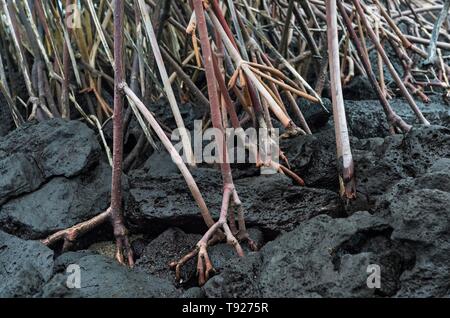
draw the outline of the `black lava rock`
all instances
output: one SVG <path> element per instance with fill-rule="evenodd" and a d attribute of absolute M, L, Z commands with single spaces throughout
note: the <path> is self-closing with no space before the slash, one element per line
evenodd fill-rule
<path fill-rule="evenodd" d="M 57 272 L 51 280 L 43 287 L 41 292 L 35 297 L 52 298 L 58 297 L 71 298 L 151 298 L 177 297 L 179 294 L 175 289 L 170 282 L 137 270 L 133 270 L 119 264 L 113 259 L 104 256 L 84 251 L 63 254 L 56 262 Z M 79 266 L 80 272 L 80 288 L 66 284 L 72 272 L 67 270 L 71 264 Z"/>
<path fill-rule="evenodd" d="M 53 257 L 53 251 L 40 243 L 35 241 L 26 241 L 8 234 L 4 232 L 0 231 L 0 298 L 21 297 L 30 297 L 41 289 L 43 285 L 49 281 L 52 276 L 54 264 Z"/>
<path fill-rule="evenodd" d="M 212 278 L 204 287 L 207 297 L 375 297 L 395 294 L 399 287 L 399 277 L 411 262 L 412 255 L 408 248 L 390 239 L 391 227 L 383 219 L 371 216 L 368 212 L 359 212 L 346 219 L 333 219 L 325 215 L 318 216 L 301 224 L 294 230 L 269 243 L 258 253 L 253 254 L 244 259 L 231 261 L 221 274 Z M 384 284 L 381 289 L 368 288 L 367 282 L 369 265 L 379 265 Z"/>

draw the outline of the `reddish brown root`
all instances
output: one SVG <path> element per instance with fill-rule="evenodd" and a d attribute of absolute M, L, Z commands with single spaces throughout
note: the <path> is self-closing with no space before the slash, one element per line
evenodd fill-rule
<path fill-rule="evenodd" d="M 114 230 L 114 234 L 116 241 L 116 252 L 115 257 L 118 262 L 123 265 L 129 265 L 130 267 L 134 267 L 134 258 L 132 249 L 128 237 L 128 232 L 121 219 L 121 218 L 114 219 L 114 213 L 112 213 L 112 222 Z M 127 259 L 127 264 L 124 260 L 124 253 Z"/>
<path fill-rule="evenodd" d="M 258 246 L 250 237 L 245 226 L 245 222 L 243 218 L 243 210 L 241 202 L 233 186 L 226 186 L 224 192 L 221 213 L 219 220 L 213 225 L 208 230 L 203 236 L 194 249 L 179 260 L 169 264 L 170 268 L 175 270 L 175 274 L 177 282 L 182 282 L 181 273 L 181 268 L 190 260 L 197 256 L 197 268 L 198 282 L 199 286 L 203 286 L 208 280 L 215 270 L 208 254 L 207 247 L 225 239 L 228 244 L 234 247 L 239 257 L 244 257 L 244 252 L 239 241 L 246 241 L 251 250 L 257 250 Z M 237 228 L 232 224 L 234 217 L 229 217 L 233 212 L 229 214 L 230 200 L 237 208 L 239 230 L 234 234 L 232 229 Z M 230 222 L 230 225 L 227 221 L 227 217 Z"/>
<path fill-rule="evenodd" d="M 102 224 L 110 218 L 112 210 L 108 209 L 102 213 L 87 221 L 78 224 L 66 229 L 57 232 L 40 241 L 45 245 L 50 246 L 62 240 L 64 240 L 63 251 L 70 249 L 73 244 L 79 237 L 83 235 Z"/>
<path fill-rule="evenodd" d="M 45 245 L 52 246 L 58 242 L 63 241 L 62 251 L 64 252 L 72 249 L 75 242 L 82 236 L 108 221 L 110 221 L 112 216 L 111 208 L 108 208 L 106 211 L 96 216 L 89 220 L 82 222 L 71 227 L 57 232 L 40 241 Z M 115 257 L 120 264 L 134 266 L 133 252 L 127 235 L 127 231 L 123 224 L 113 222 L 114 232 L 116 240 L 116 246 L 117 248 Z M 127 264 L 124 260 L 124 252 L 127 258 Z"/>

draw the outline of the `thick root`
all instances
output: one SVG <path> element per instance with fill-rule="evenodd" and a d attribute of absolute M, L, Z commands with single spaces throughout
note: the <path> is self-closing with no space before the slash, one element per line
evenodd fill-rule
<path fill-rule="evenodd" d="M 108 208 L 107 210 L 91 219 L 55 233 L 40 241 L 45 245 L 51 246 L 60 241 L 63 240 L 63 244 L 62 251 L 64 252 L 70 250 L 73 246 L 77 239 L 108 221 L 110 221 L 112 216 L 111 208 Z M 116 240 L 116 251 L 115 258 L 119 263 L 133 267 L 134 263 L 133 252 L 128 238 L 127 231 L 122 222 L 112 222 L 114 233 Z M 125 262 L 124 254 L 125 256 L 126 254 L 127 262 Z"/>
<path fill-rule="evenodd" d="M 215 271 L 207 251 L 207 247 L 225 239 L 228 244 L 234 247 L 239 257 L 244 257 L 244 252 L 239 241 L 247 241 L 251 250 L 257 250 L 257 245 L 250 237 L 245 226 L 244 215 L 242 205 L 237 193 L 233 186 L 225 186 L 223 197 L 221 213 L 219 220 L 214 224 L 208 230 L 197 244 L 196 248 L 177 261 L 172 262 L 169 266 L 175 270 L 175 274 L 177 282 L 182 282 L 181 273 L 181 268 L 190 260 L 197 256 L 197 268 L 198 282 L 199 286 L 203 286 Z M 238 222 L 239 230 L 235 225 L 234 210 L 229 211 L 227 210 L 233 206 L 237 208 Z M 230 224 L 226 223 L 228 218 Z M 232 203 L 230 206 L 230 199 Z"/>

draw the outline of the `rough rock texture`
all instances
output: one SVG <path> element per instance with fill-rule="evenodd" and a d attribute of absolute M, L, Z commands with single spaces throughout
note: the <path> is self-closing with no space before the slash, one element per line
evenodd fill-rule
<path fill-rule="evenodd" d="M 61 119 L 53 119 L 37 124 L 29 123 L 14 131 L 6 137 L 0 140 L 0 153 L 2 158 L 12 153 L 21 154 L 30 154 L 36 162 L 44 177 L 48 178 L 54 176 L 59 176 L 72 177 L 88 170 L 94 164 L 98 161 L 100 154 L 100 147 L 96 139 L 93 131 L 84 124 L 78 121 L 65 121 Z"/>
<path fill-rule="evenodd" d="M 187 234 L 181 230 L 176 228 L 169 228 L 146 246 L 141 257 L 135 267 L 158 277 L 169 280 L 175 283 L 175 273 L 169 269 L 168 263 L 169 264 L 180 259 L 194 248 L 197 243 L 201 238 L 201 234 Z M 190 280 L 195 276 L 196 266 L 195 258 L 182 267 L 182 279 L 184 283 Z"/>
<path fill-rule="evenodd" d="M 322 99 L 324 107 L 316 103 L 313 103 L 303 98 L 299 98 L 297 102 L 302 113 L 308 125 L 313 132 L 315 132 L 322 127 L 326 125 L 329 120 L 332 116 L 332 107 L 331 100 L 327 98 Z M 298 125 L 297 120 L 294 120 Z"/>
<path fill-rule="evenodd" d="M 126 298 L 175 297 L 179 294 L 169 282 L 139 271 L 133 270 L 119 264 L 113 259 L 86 251 L 72 252 L 64 254 L 57 259 L 55 264 L 56 270 L 56 275 L 45 285 L 40 293 L 35 296 L 39 297 L 90 298 Z M 70 277 L 71 272 L 67 273 L 67 267 L 72 264 L 77 265 L 81 268 L 80 275 L 80 282 L 81 288 L 69 288 L 67 282 Z"/>
<path fill-rule="evenodd" d="M 377 97 L 376 93 L 367 77 L 359 75 L 357 75 L 346 85 L 344 86 L 343 91 L 344 101 L 352 100 L 359 100 L 376 99 Z"/>
<path fill-rule="evenodd" d="M 137 229 L 148 231 L 152 234 L 157 235 L 161 233 L 166 229 L 170 227 L 177 227 L 189 232 L 203 232 L 206 228 L 198 208 L 183 178 L 180 174 L 169 174 L 166 176 L 158 176 L 153 178 L 152 175 L 146 175 L 145 171 L 141 170 L 135 170 L 129 175 L 130 189 L 129 201 L 127 203 L 127 217 L 131 226 Z M 213 169 L 194 169 L 193 175 L 213 216 L 218 218 L 218 210 L 221 200 L 221 192 L 222 184 L 220 171 Z"/>
<path fill-rule="evenodd" d="M 351 143 L 355 164 L 355 173 L 357 177 L 357 189 L 361 197 L 367 197 L 368 200 L 372 200 L 401 179 L 407 177 L 420 175 L 436 160 L 443 157 L 450 157 L 450 129 L 442 126 L 425 126 L 417 125 L 407 135 L 395 135 L 384 138 L 371 138 L 365 139 L 351 138 Z M 338 184 L 334 130 L 330 128 L 311 136 L 301 136 L 281 142 L 281 149 L 287 153 L 292 169 L 300 175 L 309 186 L 337 191 Z"/>
<path fill-rule="evenodd" d="M 53 251 L 40 243 L 35 241 L 26 241 L 10 235 L 0 230 L 0 298 L 7 297 L 29 297 L 40 290 L 45 283 L 51 278 L 53 271 Z"/>
<path fill-rule="evenodd" d="M 355 163 L 358 200 L 344 205 L 338 197 L 335 138 L 332 118 L 320 106 L 304 103 L 300 105 L 315 134 L 283 140 L 281 147 L 289 159 L 292 169 L 306 181 L 307 187 L 298 187 L 283 175 L 260 175 L 259 169 L 245 165 L 233 165 L 233 174 L 251 236 L 263 249 L 251 253 L 243 242 L 247 257 L 239 259 L 231 245 L 218 244 L 207 249 L 217 274 L 202 288 L 197 288 L 196 257 L 183 266 L 181 285 L 167 265 L 193 249 L 206 228 L 195 203 L 182 176 L 166 152 L 154 152 L 143 166 L 129 173 L 130 189 L 125 183 L 125 217 L 134 235 L 130 237 L 137 257 L 137 267 L 131 270 L 117 264 L 113 258 L 114 242 L 103 236 L 103 227 L 87 235 L 89 250 L 65 253 L 54 260 L 53 252 L 38 242 L 23 239 L 36 239 L 89 218 L 103 211 L 109 203 L 110 168 L 101 158 L 103 152 L 96 139 L 94 131 L 78 121 L 51 120 L 37 124 L 30 123 L 0 138 L 0 229 L 20 237 L 15 237 L 0 231 L 0 280 L 0 296 L 69 297 L 394 297 L 447 297 L 450 289 L 450 157 L 450 109 L 437 98 L 419 106 L 433 125 L 428 127 L 416 125 L 408 134 L 389 136 L 384 114 L 377 100 L 354 101 L 366 97 L 354 87 L 348 89 L 352 99 L 345 102 Z M 222 197 L 222 180 L 219 167 L 201 164 L 192 173 L 214 218 L 218 218 Z M 81 267 L 81 289 L 67 288 L 67 268 L 71 263 Z M 403 99 L 394 99 L 390 103 L 407 122 L 415 124 L 415 117 Z M 381 289 L 367 288 L 368 265 L 380 265 Z M 168 126 L 175 126 L 166 104 L 154 104 L 152 108 Z M 203 116 L 203 111 L 186 107 L 181 110 L 188 122 Z M 329 100 L 324 99 L 326 108 L 331 109 Z M 367 85 L 362 80 L 354 85 Z"/>
<path fill-rule="evenodd" d="M 338 195 L 333 192 L 323 189 L 315 189 L 295 186 L 288 177 L 278 174 L 238 179 L 234 182 L 243 205 L 248 225 L 260 227 L 264 232 L 273 233 L 291 230 L 301 222 L 319 214 L 325 214 L 336 216 L 341 215 L 342 209 Z M 200 215 L 196 204 L 187 188 L 184 179 L 178 174 L 169 174 L 162 179 L 135 172 L 130 178 L 130 198 L 128 216 L 131 224 L 142 229 L 150 230 L 157 235 L 169 226 L 175 226 L 189 232 L 203 233 L 204 229 L 204 223 Z M 220 171 L 211 169 L 200 168 L 193 171 L 194 177 L 203 195 L 207 205 L 214 217 L 218 216 L 222 199 L 222 183 Z"/>
<path fill-rule="evenodd" d="M 401 76 L 405 72 L 402 66 L 402 62 L 399 58 L 395 51 L 390 44 L 386 43 L 386 45 L 384 45 L 384 49 L 389 59 L 397 73 Z M 389 88 L 393 91 L 397 88 L 394 80 L 386 64 L 383 62 L 383 69 L 385 84 Z M 377 50 L 371 50 L 369 54 L 369 59 L 371 63 L 372 70 L 378 70 L 377 59 Z M 378 80 L 378 73 L 379 72 L 375 71 L 375 75 L 376 75 Z M 405 25 L 399 25 L 401 29 Z"/>
<path fill-rule="evenodd" d="M 204 290 L 198 287 L 192 287 L 184 292 L 180 297 L 181 298 L 205 298 L 205 295 Z"/>
<path fill-rule="evenodd" d="M 194 126 L 194 120 L 201 120 L 205 113 L 209 113 L 210 109 L 202 109 L 202 106 L 199 104 L 183 103 L 179 105 L 181 117 L 182 116 L 187 129 L 192 130 Z M 157 102 L 149 105 L 150 110 L 155 113 L 156 117 L 160 120 L 166 125 L 174 129 L 177 127 L 176 123 L 171 110 L 169 104 L 166 99 L 162 99 Z"/>
<path fill-rule="evenodd" d="M 56 176 L 72 177 L 88 170 L 99 161 L 100 153 L 100 147 L 92 130 L 80 122 L 76 121 L 66 121 L 59 119 L 53 119 L 38 124 L 27 123 L 7 136 L 0 139 L 0 173 L 2 177 L 0 183 L 0 204 L 9 199 L 37 189 L 46 179 Z"/>
<path fill-rule="evenodd" d="M 55 177 L 34 192 L 12 199 L 0 207 L 0 225 L 9 232 L 13 232 L 19 234 L 23 237 L 36 239 L 41 238 L 52 233 L 89 219 L 103 211 L 108 207 L 110 190 L 111 174 L 110 167 L 102 162 L 93 173 L 88 174 L 69 179 L 62 177 Z"/>
<path fill-rule="evenodd" d="M 354 137 L 360 138 L 385 137 L 389 135 L 389 128 L 387 120 L 379 100 L 375 99 L 371 99 L 356 101 L 346 100 L 345 105 L 348 125 L 350 135 Z M 450 127 L 450 107 L 446 104 L 438 97 L 433 97 L 429 103 L 424 103 L 417 101 L 418 106 L 424 115 L 431 124 L 440 125 Z M 417 118 L 404 98 L 396 98 L 389 101 L 391 106 L 397 114 L 410 124 L 418 124 Z"/>
<path fill-rule="evenodd" d="M 100 160 L 101 150 L 94 132 L 81 122 L 77 121 L 65 121 L 60 118 L 39 123 L 28 123 L 10 133 L 9 135 L 0 139 L 0 228 L 6 231 L 27 239 L 36 239 L 85 220 L 107 209 L 110 187 L 110 168 Z"/>
<path fill-rule="evenodd" d="M 323 214 L 303 223 L 294 230 L 267 244 L 258 254 L 254 254 L 244 259 L 230 262 L 228 267 L 219 275 L 214 277 L 204 286 L 207 297 L 370 297 L 395 294 L 399 287 L 399 277 L 412 261 L 412 255 L 408 248 L 389 239 L 392 228 L 382 219 L 371 216 L 366 212 L 359 212 L 346 219 L 333 219 Z M 383 279 L 381 289 L 372 289 L 367 287 L 367 269 L 369 264 L 379 264 Z"/>
<path fill-rule="evenodd" d="M 319 189 L 304 187 L 293 185 L 291 179 L 281 174 L 274 174 L 274 175 L 254 177 L 237 180 L 235 184 L 244 207 L 246 220 L 247 224 L 251 226 L 257 226 L 268 233 L 276 233 L 293 230 L 300 223 L 320 214 L 325 214 L 334 217 L 342 216 L 343 210 L 339 196 L 334 192 L 324 189 Z"/>
<path fill-rule="evenodd" d="M 208 297 L 359 297 L 382 296 L 413 297 L 441 297 L 448 294 L 449 284 L 449 213 L 450 129 L 440 126 L 415 126 L 412 131 L 404 136 L 400 135 L 362 140 L 353 139 L 359 196 L 369 198 L 369 207 L 375 216 L 359 212 L 345 219 L 332 219 L 326 216 L 319 216 L 302 223 L 297 228 L 266 245 L 260 253 L 239 261 L 232 261 L 227 269 L 207 283 L 204 289 Z M 331 142 L 320 136 L 297 137 L 301 141 L 306 139 L 310 144 L 296 143 L 301 150 L 307 149 L 312 156 L 305 158 L 304 152 L 299 152 L 298 157 L 291 157 L 291 164 L 296 168 L 301 167 L 305 169 L 301 175 L 308 181 L 308 176 L 320 180 L 321 172 L 331 168 L 333 160 L 325 160 L 320 155 Z M 368 289 L 366 285 L 367 274 L 366 269 L 368 264 L 378 264 L 381 268 L 381 289 Z M 314 170 L 320 176 L 313 176 Z M 318 184 L 326 186 L 325 182 Z"/>
<path fill-rule="evenodd" d="M 280 146 L 281 150 L 287 154 L 292 170 L 302 177 L 308 187 L 324 188 L 336 191 L 338 184 L 338 179 L 336 161 L 336 145 L 333 127 L 329 127 L 313 135 L 299 136 L 294 138 L 281 141 Z"/>
<path fill-rule="evenodd" d="M 197 257 L 193 258 L 182 267 L 181 276 L 182 282 L 175 282 L 175 273 L 167 265 L 174 261 L 177 261 L 195 248 L 202 235 L 196 234 L 188 234 L 177 228 L 170 228 L 148 244 L 144 250 L 143 254 L 137 263 L 136 267 L 158 277 L 169 280 L 175 283 L 181 283 L 183 286 L 196 284 L 196 271 Z M 219 244 L 208 248 L 208 252 L 216 273 L 224 269 L 229 260 L 238 257 L 233 247 L 226 244 Z M 261 247 L 264 241 L 262 233 L 257 228 L 249 228 L 250 237 Z M 245 252 L 249 252 L 247 244 L 243 243 L 242 246 Z"/>
<path fill-rule="evenodd" d="M 7 135 L 10 131 L 14 129 L 15 126 L 10 110 L 6 101 L 1 92 L 0 94 L 0 137 Z"/>
<path fill-rule="evenodd" d="M 450 158 L 450 129 L 440 126 L 414 126 L 412 130 L 404 136 L 400 135 L 390 136 L 383 141 L 379 140 L 362 141 L 358 148 L 365 150 L 354 150 L 355 163 L 355 172 L 358 177 L 358 190 L 371 202 L 381 195 L 393 185 L 402 179 L 409 177 L 417 177 L 425 173 L 430 166 L 437 160 L 441 158 Z M 372 148 L 368 151 L 364 149 Z"/>
<path fill-rule="evenodd" d="M 394 186 L 391 191 L 385 194 L 379 203 L 379 210 L 377 214 L 387 219 L 393 228 L 392 239 L 408 243 L 415 252 L 416 258 L 414 267 L 410 270 L 404 272 L 401 277 L 401 288 L 396 296 L 401 297 L 444 297 L 450 288 L 450 210 L 447 206 L 450 201 L 450 159 L 439 159 L 423 176 L 416 178 L 406 178 Z"/>
<path fill-rule="evenodd" d="M 302 101 L 300 105 L 308 121 L 314 130 L 318 122 L 321 129 L 313 135 L 301 136 L 281 141 L 281 149 L 286 153 L 292 167 L 305 181 L 308 186 L 330 189 L 334 191 L 338 188 L 336 166 L 336 148 L 333 123 L 332 118 L 328 121 L 326 114 L 319 105 L 315 105 Z M 362 157 L 369 157 L 369 161 L 388 161 L 387 165 L 396 165 L 395 158 L 396 154 L 388 155 L 386 159 L 380 154 L 380 148 L 376 145 L 382 143 L 384 148 L 399 148 L 394 146 L 395 140 L 402 140 L 402 135 L 389 136 L 388 127 L 384 113 L 378 100 L 360 100 L 356 101 L 346 100 L 345 104 L 351 144 L 356 166 L 358 170 L 358 154 Z M 441 140 L 433 140 L 430 130 L 446 130 L 437 126 L 450 127 L 450 107 L 442 101 L 440 97 L 435 96 L 431 98 L 431 102 L 426 104 L 417 101 L 418 106 L 434 128 L 428 128 L 418 125 L 406 136 L 411 136 L 409 144 L 413 145 L 416 140 L 421 144 L 430 142 L 436 150 Z M 405 121 L 411 124 L 417 124 L 416 117 L 405 100 L 401 98 L 397 98 L 390 101 L 392 107 Z M 436 157 L 440 155 L 420 153 L 421 157 Z M 405 148 L 401 151 L 408 155 L 409 149 Z M 423 137 L 416 138 L 417 134 L 423 134 Z M 363 166 L 367 160 L 363 158 L 362 162 Z M 404 169 L 401 165 L 394 169 Z M 387 138 L 385 141 L 375 138 Z M 314 115 L 309 116 L 310 112 Z"/>
<path fill-rule="evenodd" d="M 155 151 L 144 164 L 141 170 L 146 175 L 153 178 L 164 178 L 168 176 L 175 175 L 179 175 L 180 173 L 178 168 L 173 161 L 169 153 L 163 149 L 159 152 Z"/>
<path fill-rule="evenodd" d="M 0 159 L 0 204 L 4 203 L 10 198 L 16 197 L 21 194 L 31 192 L 35 190 L 44 182 L 44 178 L 35 161 L 33 157 L 27 154 L 21 154 L 13 153 Z"/>

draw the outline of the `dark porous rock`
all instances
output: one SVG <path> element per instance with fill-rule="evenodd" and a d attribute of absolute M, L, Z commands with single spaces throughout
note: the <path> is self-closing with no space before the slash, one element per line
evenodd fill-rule
<path fill-rule="evenodd" d="M 38 239 L 57 231 L 89 219 L 102 212 L 108 207 L 111 179 L 111 171 L 108 165 L 104 163 L 100 163 L 98 167 L 91 173 L 78 176 L 74 178 L 68 179 L 64 177 L 55 177 L 35 191 L 10 200 L 0 207 L 0 227 L 8 232 L 13 233 L 27 239 Z"/>
<path fill-rule="evenodd" d="M 34 159 L 45 177 L 59 176 L 72 177 L 88 170 L 93 165 L 98 162 L 100 155 L 100 147 L 95 137 L 95 133 L 84 124 L 78 121 L 67 121 L 60 119 L 52 119 L 37 124 L 28 123 L 15 130 L 6 137 L 0 140 L 0 154 L 8 155 L 14 153 L 23 153 L 30 154 Z"/>
<path fill-rule="evenodd" d="M 194 249 L 196 245 L 201 238 L 201 235 L 197 234 L 187 234 L 181 230 L 176 228 L 170 228 L 149 243 L 144 250 L 142 255 L 136 264 L 137 269 L 142 269 L 146 272 L 158 277 L 172 281 L 175 283 L 175 272 L 169 268 L 169 264 L 174 261 L 177 261 Z M 194 278 L 196 269 L 196 259 L 194 258 L 182 267 L 181 275 L 183 282 L 187 282 L 193 278 Z"/>
<path fill-rule="evenodd" d="M 107 164 L 100 160 L 101 150 L 94 132 L 84 124 L 78 121 L 68 121 L 61 119 L 53 119 L 38 123 L 27 123 L 0 139 L 0 229 L 27 239 L 37 239 L 86 220 L 104 211 L 108 206 L 111 178 L 111 169 Z"/>
<path fill-rule="evenodd" d="M 239 258 L 238 254 L 236 253 L 236 249 L 232 246 L 228 244 L 223 243 L 221 244 L 217 244 L 208 248 L 208 254 L 210 258 L 216 273 L 220 273 L 222 271 L 227 267 L 230 260 Z M 259 228 L 249 228 L 248 231 L 249 236 L 256 244 L 259 248 L 263 246 L 265 242 L 264 239 L 265 239 L 263 234 Z M 245 255 L 252 253 L 246 241 L 240 243 Z"/>
<path fill-rule="evenodd" d="M 345 100 L 346 115 L 349 129 L 349 134 L 354 137 L 360 138 L 385 137 L 389 135 L 389 125 L 382 107 L 378 99 L 369 99 L 359 101 Z M 418 106 L 427 120 L 432 124 L 450 127 L 450 107 L 437 97 L 433 96 L 428 104 L 417 101 Z M 407 102 L 404 98 L 395 98 L 389 101 L 389 102 L 394 111 L 408 124 L 417 124 L 419 123 L 414 113 Z"/>
<path fill-rule="evenodd" d="M 432 125 L 428 126 L 420 125 L 413 126 L 410 132 L 404 135 L 399 134 L 391 136 L 387 136 L 379 130 L 380 125 L 376 124 L 372 130 L 370 123 L 356 121 L 354 126 L 361 130 L 357 137 L 350 137 L 350 142 L 354 159 L 358 190 L 364 195 L 376 193 L 383 193 L 385 189 L 402 178 L 423 173 L 435 159 L 450 156 L 450 129 L 444 126 Z M 313 135 L 299 136 L 294 138 L 281 140 L 280 145 L 281 150 L 285 152 L 293 171 L 303 178 L 306 184 L 312 187 L 329 189 L 337 192 L 338 186 L 336 147 L 334 129 L 330 127 Z M 384 139 L 379 137 L 367 138 L 370 135 L 384 137 Z M 367 127 L 367 135 L 361 127 Z M 352 127 L 350 120 L 348 125 Z"/>
<path fill-rule="evenodd" d="M 255 253 L 243 259 L 231 261 L 226 269 L 221 274 L 211 278 L 204 287 L 207 297 L 373 297 L 394 295 L 400 287 L 399 281 L 401 275 L 411 264 L 414 255 L 409 248 L 390 239 L 392 229 L 387 222 L 366 212 L 358 212 L 345 219 L 335 219 L 322 215 L 305 222 L 292 231 L 267 244 L 259 253 Z M 367 286 L 369 264 L 380 266 L 382 278 L 381 289 L 372 289 Z"/>
<path fill-rule="evenodd" d="M 162 179 L 168 176 L 176 175 L 180 174 L 179 169 L 173 161 L 170 154 L 164 150 L 159 151 L 161 152 L 156 151 L 150 156 L 144 164 L 141 170 L 148 176 L 152 178 L 160 178 Z"/>
<path fill-rule="evenodd" d="M 263 263 L 262 254 L 253 252 L 245 257 L 238 259 L 231 259 L 226 269 L 220 274 L 209 279 L 203 287 L 205 293 L 207 298 L 261 298 L 264 294 L 259 283 L 259 277 Z M 284 295 L 277 295 L 276 298 L 280 298 Z"/>
<path fill-rule="evenodd" d="M 14 153 L 7 156 L 0 155 L 0 205 L 7 201 L 10 198 L 18 197 L 20 195 L 24 193 L 28 193 L 37 189 L 45 180 L 39 168 L 34 160 L 30 155 L 23 153 Z"/>
<path fill-rule="evenodd" d="M 442 96 L 430 95 L 430 101 L 426 103 L 416 100 L 417 105 L 427 120 L 433 125 L 438 125 L 450 128 L 450 105 L 443 100 Z M 410 107 L 406 100 L 403 98 L 396 98 L 390 101 L 392 106 L 396 111 L 407 123 L 414 124 L 419 124 L 417 117 Z"/>
<path fill-rule="evenodd" d="M 379 101 L 375 99 L 371 100 L 352 101 L 352 100 L 345 101 L 345 105 L 347 122 L 350 136 L 360 138 L 385 137 L 389 135 L 389 125 L 382 107 Z"/>
<path fill-rule="evenodd" d="M 357 187 L 361 194 L 367 197 L 372 202 L 401 179 L 411 177 L 417 177 L 425 173 L 430 166 L 437 160 L 441 158 L 450 158 L 450 129 L 440 126 L 414 126 L 410 132 L 404 136 L 398 135 L 386 137 L 382 143 L 377 140 L 371 142 L 372 149 L 369 150 L 361 145 L 366 141 L 360 141 L 359 148 L 364 150 L 353 149 L 353 153 L 355 162 L 355 173 L 357 177 Z"/>
<path fill-rule="evenodd" d="M 322 98 L 323 107 L 318 103 L 313 103 L 303 98 L 299 98 L 298 103 L 299 107 L 310 129 L 314 132 L 323 127 L 327 124 L 329 120 L 332 115 L 332 107 L 331 100 L 327 98 Z M 293 120 L 296 122 L 298 120 Z M 301 123 L 297 123 L 298 125 Z"/>
<path fill-rule="evenodd" d="M 366 76 L 358 75 L 353 77 L 349 83 L 343 87 L 343 95 L 345 101 L 350 100 L 357 100 L 376 99 L 377 97 L 376 93 L 371 84 L 369 80 Z"/>
<path fill-rule="evenodd" d="M 134 239 L 131 243 L 131 245 L 135 259 L 136 260 L 141 258 L 143 254 L 146 247 L 146 243 L 147 243 L 145 239 L 139 237 L 139 238 Z"/>
<path fill-rule="evenodd" d="M 57 272 L 36 297 L 49 298 L 144 298 L 154 298 L 177 297 L 179 294 L 170 282 L 137 270 L 134 270 L 119 264 L 113 259 L 100 255 L 88 252 L 82 251 L 80 252 L 74 252 L 63 254 L 61 260 L 57 259 Z M 77 287 L 67 283 L 74 283 L 77 281 L 72 278 L 77 269 L 77 265 L 80 270 L 80 288 L 70 288 Z"/>
<path fill-rule="evenodd" d="M 77 121 L 65 121 L 61 119 L 55 119 L 37 123 L 27 123 L 0 139 L 0 205 L 11 199 L 38 189 L 47 180 L 55 176 L 73 177 L 89 171 L 98 163 L 100 156 L 100 147 L 92 130 L 82 123 Z"/>
<path fill-rule="evenodd" d="M 319 214 L 326 214 L 334 216 L 340 216 L 342 209 L 340 199 L 336 193 L 323 189 L 315 189 L 293 185 L 291 180 L 286 176 L 278 174 L 273 174 L 235 180 L 235 185 L 244 209 L 245 218 L 248 225 L 258 227 L 266 233 L 273 236 L 280 231 L 289 231 L 301 222 Z M 206 229 L 198 207 L 192 197 L 182 176 L 178 175 L 168 175 L 164 178 L 152 178 L 138 171 L 134 171 L 130 178 L 130 199 L 127 214 L 130 224 L 137 228 L 157 235 L 166 229 L 174 226 L 191 233 L 203 233 Z M 192 171 L 193 175 L 208 207 L 214 218 L 218 217 L 222 200 L 222 181 L 220 172 L 213 169 L 199 168 Z"/>
<path fill-rule="evenodd" d="M 205 298 L 205 294 L 202 288 L 198 287 L 192 287 L 185 291 L 180 297 L 181 298 Z"/>
<path fill-rule="evenodd" d="M 9 107 L 2 93 L 0 91 L 0 137 L 2 137 L 6 135 L 11 131 L 13 130 L 15 126 L 13 118 Z"/>
<path fill-rule="evenodd" d="M 384 48 L 385 52 L 387 55 L 394 68 L 398 74 L 403 74 L 404 70 L 402 64 L 402 62 L 391 45 L 385 45 Z M 387 87 L 391 87 L 393 91 L 397 88 L 394 80 L 387 66 L 384 62 L 383 64 L 384 82 Z M 378 79 L 378 66 L 377 62 L 378 58 L 377 54 L 377 50 L 370 50 L 369 55 L 369 59 L 371 63 L 371 67 Z"/>
<path fill-rule="evenodd" d="M 196 285 L 197 281 L 196 270 L 197 256 L 194 257 L 181 267 L 181 282 L 175 282 L 175 272 L 168 267 L 170 263 L 179 260 L 194 249 L 202 236 L 198 234 L 188 234 L 177 228 L 170 228 L 148 244 L 145 249 L 142 256 L 136 264 L 136 268 L 141 269 L 148 273 L 158 277 L 172 281 L 176 285 L 181 284 L 185 286 Z M 208 247 L 208 254 L 212 263 L 216 273 L 224 269 L 230 260 L 239 257 L 233 247 L 229 245 L 221 243 Z M 259 246 L 264 245 L 264 239 L 261 231 L 256 228 L 250 228 L 248 231 L 251 238 Z M 242 246 L 246 254 L 250 252 L 247 244 L 243 241 Z"/>
<path fill-rule="evenodd" d="M 340 198 L 337 193 L 324 189 L 318 189 L 293 185 L 291 179 L 286 176 L 279 174 L 274 174 L 236 180 L 235 185 L 244 208 L 246 223 L 251 226 L 256 226 L 262 229 L 266 233 L 275 235 L 281 231 L 291 231 L 302 222 L 320 214 L 325 214 L 335 217 L 342 216 L 343 210 Z"/>
<path fill-rule="evenodd" d="M 38 292 L 45 283 L 52 277 L 54 264 L 53 257 L 53 251 L 36 241 L 26 241 L 8 234 L 0 231 L 0 298 L 21 297 L 29 297 Z"/>
<path fill-rule="evenodd" d="M 448 101 L 443 100 L 443 96 L 430 95 L 430 103 L 424 103 L 418 102 L 420 109 L 424 115 L 431 124 L 444 126 L 450 129 L 450 105 Z M 414 118 L 415 122 L 418 120 Z"/>
<path fill-rule="evenodd" d="M 176 227 L 190 233 L 201 233 L 205 231 L 206 227 L 202 218 L 198 207 L 183 177 L 179 174 L 170 174 L 163 177 L 148 175 L 142 170 L 134 170 L 129 174 L 130 192 L 129 199 L 127 205 L 126 217 L 131 227 L 137 230 L 148 232 L 149 234 L 158 235 L 170 227 Z M 192 171 L 193 176 L 213 217 L 217 218 L 219 214 L 222 197 L 222 181 L 221 174 L 219 170 L 205 168 L 199 168 Z"/>
<path fill-rule="evenodd" d="M 179 106 L 180 113 L 184 121 L 186 128 L 190 130 L 194 130 L 194 121 L 197 120 L 201 121 L 204 115 L 209 112 L 209 109 L 203 109 L 202 104 L 182 103 Z M 149 109 L 154 112 L 157 118 L 162 121 L 165 125 L 174 129 L 178 127 L 177 126 L 170 105 L 166 99 L 161 99 L 157 102 L 149 104 Z"/>
<path fill-rule="evenodd" d="M 338 181 L 335 137 L 333 128 L 328 128 L 313 135 L 298 136 L 294 138 L 281 140 L 280 145 L 281 150 L 285 152 L 293 171 L 297 173 L 305 182 L 307 186 L 312 187 L 329 189 L 335 191 L 338 189 Z"/>
<path fill-rule="evenodd" d="M 444 297 L 448 291 L 450 279 L 450 210 L 448 206 L 450 199 L 450 159 L 439 159 L 425 174 L 416 178 L 407 178 L 401 181 L 380 199 L 377 214 L 387 219 L 393 228 L 392 238 L 398 241 L 405 242 L 414 249 L 416 256 L 414 267 L 404 272 L 401 278 L 401 288 L 398 293 L 397 297 Z"/>
<path fill-rule="evenodd" d="M 450 157 L 450 129 L 442 126 L 432 125 L 428 126 L 418 125 L 412 128 L 410 132 L 404 135 L 397 134 L 383 138 L 378 137 L 365 139 L 350 138 L 355 167 L 358 203 L 351 202 L 346 210 L 347 214 L 360 210 L 371 210 L 379 196 L 383 195 L 388 189 L 403 178 L 421 176 L 437 159 Z M 337 192 L 339 188 L 336 161 L 334 129 L 327 129 L 311 136 L 300 136 L 290 139 L 282 140 L 281 147 L 288 157 L 292 170 L 304 179 L 307 186 L 327 189 Z"/>

